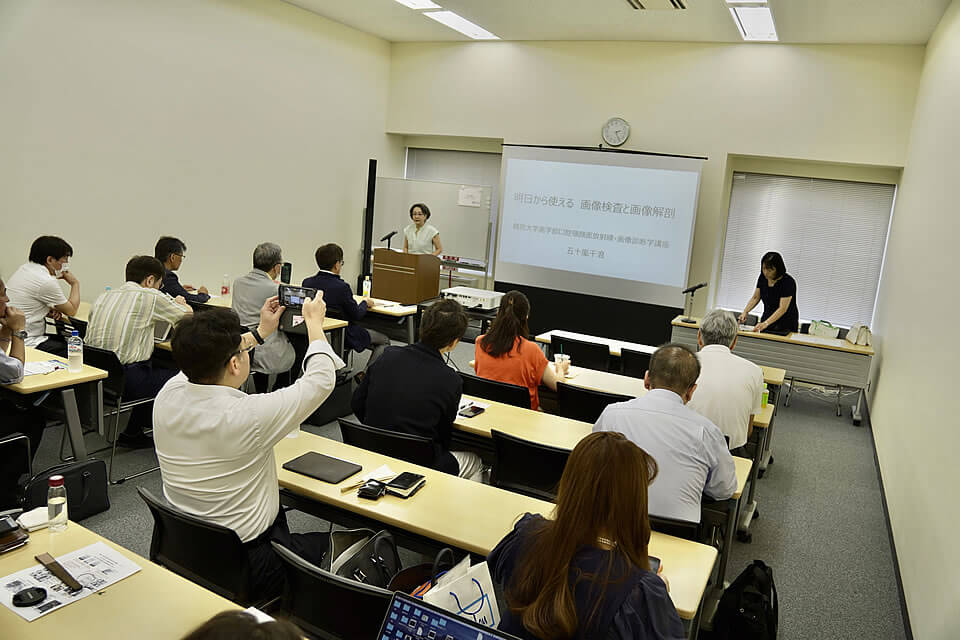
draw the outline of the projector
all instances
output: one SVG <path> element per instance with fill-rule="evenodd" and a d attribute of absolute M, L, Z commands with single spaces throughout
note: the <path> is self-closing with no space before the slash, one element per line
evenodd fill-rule
<path fill-rule="evenodd" d="M 495 309 L 499 306 L 503 293 L 496 292 L 487 290 L 461 286 L 457 286 L 441 290 L 442 297 L 452 299 L 457 301 L 466 308 L 489 310 Z"/>

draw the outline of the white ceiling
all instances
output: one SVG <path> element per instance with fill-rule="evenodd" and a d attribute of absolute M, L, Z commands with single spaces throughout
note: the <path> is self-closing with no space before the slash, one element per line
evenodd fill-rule
<path fill-rule="evenodd" d="M 713 42 L 742 42 L 723 0 L 683 0 L 688 9 L 680 11 L 636 11 L 624 0 L 433 0 L 438 4 L 474 22 L 505 40 L 615 40 Z M 781 43 L 925 44 L 951 0 L 769 0 Z M 320 15 L 391 41 L 460 41 L 468 38 L 392 0 L 284 0 Z"/>

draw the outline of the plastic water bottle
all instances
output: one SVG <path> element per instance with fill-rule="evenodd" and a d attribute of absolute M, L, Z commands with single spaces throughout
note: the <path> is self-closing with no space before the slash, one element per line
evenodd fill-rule
<path fill-rule="evenodd" d="M 68 371 L 74 373 L 78 373 L 82 371 L 83 365 L 83 342 L 79 335 L 78 331 L 74 330 L 67 341 L 68 361 Z"/>
<path fill-rule="evenodd" d="M 372 285 L 371 281 L 370 276 L 365 276 L 362 287 L 362 296 L 366 298 L 370 296 L 371 289 Z"/>
<path fill-rule="evenodd" d="M 229 274 L 224 274 L 221 287 L 221 295 L 228 295 L 230 292 Z"/>
<path fill-rule="evenodd" d="M 48 498 L 48 515 L 49 527 L 52 532 L 61 532 L 67 529 L 68 521 L 68 512 L 67 495 L 63 476 L 59 475 L 54 475 L 49 478 Z"/>

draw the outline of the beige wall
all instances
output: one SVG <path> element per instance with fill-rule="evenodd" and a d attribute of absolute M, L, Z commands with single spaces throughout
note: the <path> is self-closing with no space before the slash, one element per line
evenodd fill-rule
<path fill-rule="evenodd" d="M 315 270 L 312 254 L 319 242 L 338 241 L 348 252 L 348 273 L 357 274 L 368 157 L 379 157 L 383 175 L 400 175 L 403 156 L 402 137 L 384 135 L 391 48 L 388 43 L 275 0 L 70 0 L 0 0 L 0 210 L 3 222 L 0 274 L 9 275 L 26 257 L 31 239 L 45 232 L 64 236 L 76 249 L 72 267 L 81 279 L 82 298 L 92 300 L 105 285 L 122 283 L 124 262 L 135 253 L 151 253 L 157 237 L 165 233 L 183 237 L 189 248 L 181 280 L 219 288 L 224 272 L 234 277 L 250 269 L 253 246 L 265 240 L 280 243 L 297 279 Z"/>
<path fill-rule="evenodd" d="M 613 115 L 625 117 L 633 127 L 626 149 L 709 156 L 703 174 L 690 282 L 711 279 L 728 206 L 725 163 L 728 154 L 902 167 L 923 56 L 923 47 L 877 46 L 774 46 L 670 43 L 534 42 L 530 43 L 394 43 L 387 131 L 409 135 L 468 136 L 531 144 L 597 145 L 601 123 Z M 702 309 L 708 296 L 697 296 Z"/>
<path fill-rule="evenodd" d="M 881 337 L 882 360 L 875 368 L 871 413 L 873 428 L 914 636 L 919 640 L 945 640 L 960 637 L 956 606 L 960 599 L 960 546 L 957 534 L 960 523 L 960 501 L 957 496 L 957 456 L 960 451 L 960 420 L 951 399 L 956 391 L 957 346 L 950 327 L 960 313 L 960 300 L 954 291 L 956 278 L 956 241 L 960 233 L 956 187 L 960 166 L 960 118 L 960 75 L 956 72 L 960 51 L 960 2 L 954 1 L 928 45 L 901 187 L 898 194 L 879 295 L 875 330 Z M 923 325 L 919 310 L 929 310 L 939 321 Z"/>

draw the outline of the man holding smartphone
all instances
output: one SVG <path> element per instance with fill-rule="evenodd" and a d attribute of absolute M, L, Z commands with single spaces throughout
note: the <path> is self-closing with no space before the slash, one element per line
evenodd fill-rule
<path fill-rule="evenodd" d="M 182 371 L 165 385 L 156 398 L 154 412 L 154 437 L 162 476 L 164 496 L 177 509 L 235 531 L 245 545 L 253 576 L 253 600 L 278 594 L 283 584 L 283 566 L 270 545 L 273 540 L 319 566 L 328 541 L 322 533 L 291 534 L 279 505 L 279 489 L 273 447 L 293 431 L 326 400 L 335 386 L 337 370 L 345 365 L 324 338 L 323 325 L 326 307 L 320 294 L 316 300 L 305 300 L 303 311 L 309 342 L 301 377 L 290 386 L 270 393 L 249 395 L 239 390 L 250 374 L 250 351 L 275 333 L 284 309 L 275 295 L 261 306 L 258 326 L 247 333 L 231 310 L 216 308 L 184 319 L 176 326 L 172 340 L 173 356 Z"/>

